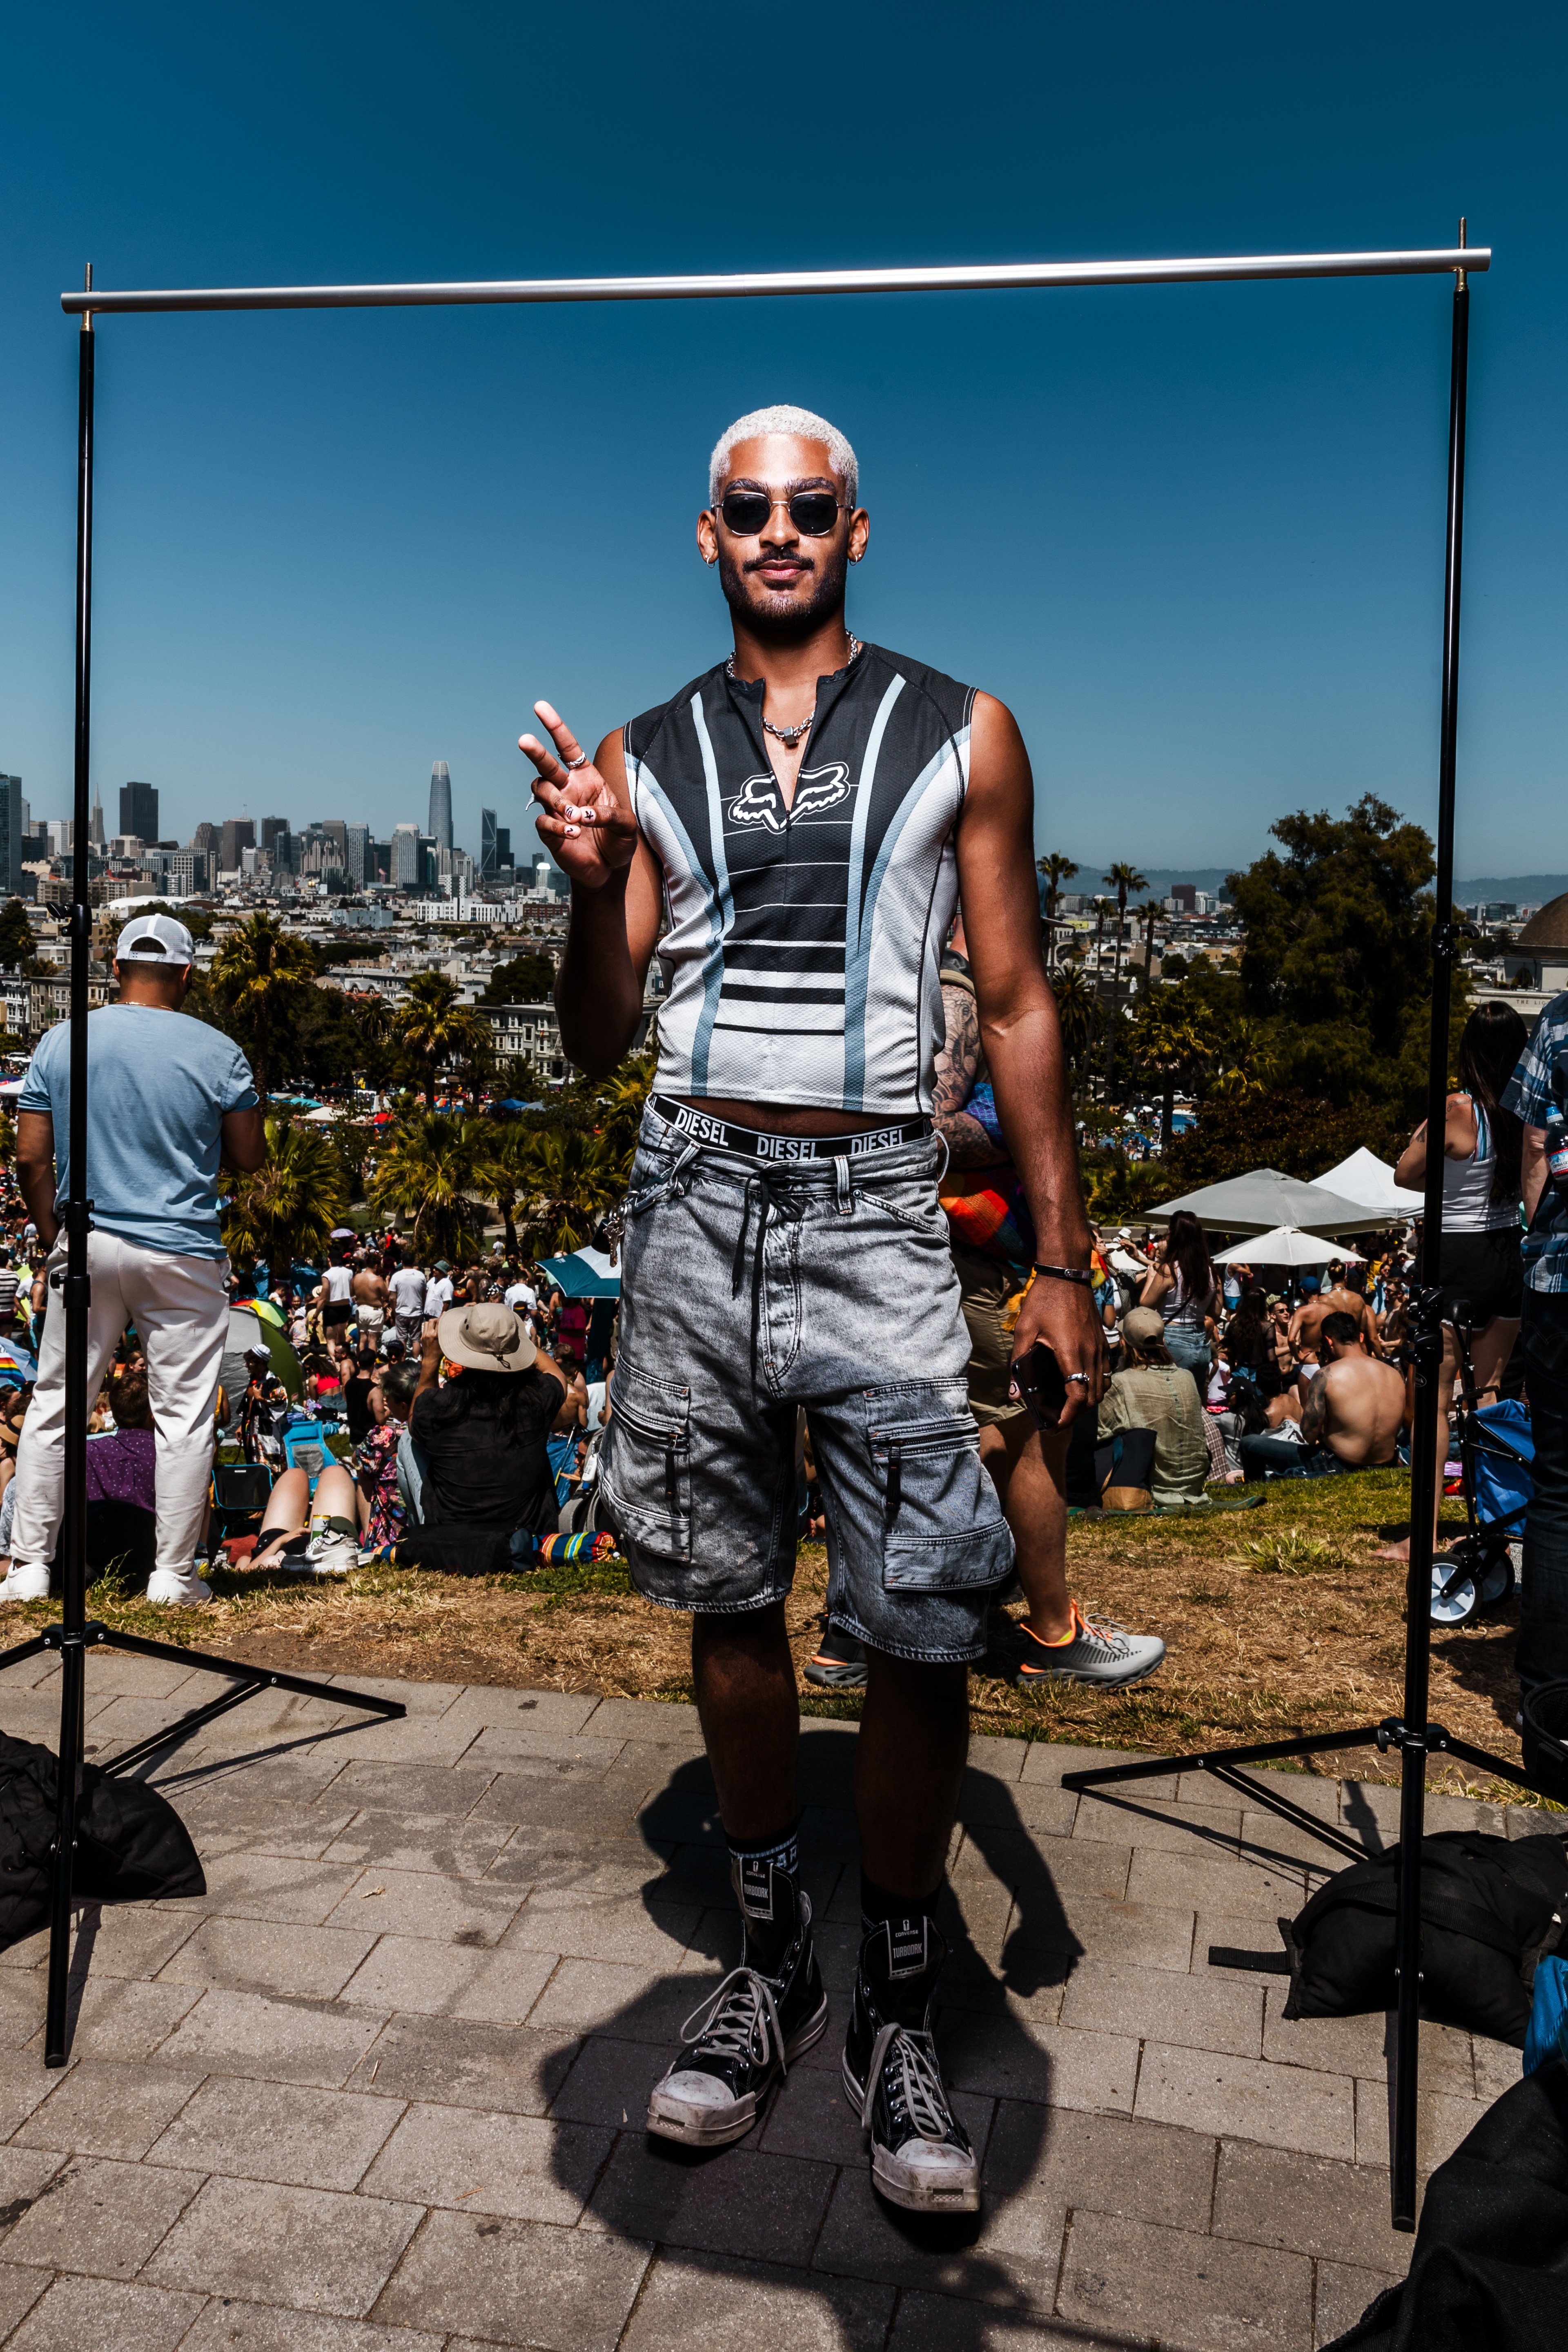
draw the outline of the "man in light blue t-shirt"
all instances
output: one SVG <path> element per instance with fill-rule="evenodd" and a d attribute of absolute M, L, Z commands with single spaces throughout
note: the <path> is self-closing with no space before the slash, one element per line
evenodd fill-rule
<path fill-rule="evenodd" d="M 132 1320 L 145 1353 L 155 1437 L 157 1550 L 148 1599 L 188 1605 L 212 1597 L 194 1568 L 210 1482 L 218 1373 L 228 1328 L 227 1269 L 216 1206 L 220 1161 L 246 1173 L 261 1167 L 267 1146 L 257 1095 L 244 1055 L 225 1034 L 181 1013 L 195 967 L 190 931 L 170 915 L 133 917 L 116 943 L 119 1001 L 89 1015 L 87 1195 L 92 1202 L 88 1395 L 94 1398 L 122 1332 Z M 36 1393 L 18 1443 L 11 1566 L 0 1599 L 47 1598 L 63 1507 L 65 1317 L 57 1307 L 46 1317 Z M 48 1032 L 35 1053 L 18 1099 L 17 1181 L 52 1268 L 65 1262 L 58 1213 L 68 1191 L 69 1033 L 65 1023 Z"/>

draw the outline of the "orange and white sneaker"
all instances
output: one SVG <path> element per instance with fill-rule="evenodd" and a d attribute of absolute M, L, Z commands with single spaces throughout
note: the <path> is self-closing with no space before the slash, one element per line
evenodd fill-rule
<path fill-rule="evenodd" d="M 1083 1616 L 1075 1601 L 1072 1604 L 1072 1627 L 1065 1640 L 1052 1643 L 1033 1633 L 1026 1621 L 1018 1627 L 1026 1641 L 1026 1654 L 1018 1664 L 1019 1685 L 1070 1680 L 1114 1689 L 1136 1683 L 1156 1670 L 1164 1659 L 1166 1645 L 1161 1637 L 1130 1634 L 1109 1619 Z"/>

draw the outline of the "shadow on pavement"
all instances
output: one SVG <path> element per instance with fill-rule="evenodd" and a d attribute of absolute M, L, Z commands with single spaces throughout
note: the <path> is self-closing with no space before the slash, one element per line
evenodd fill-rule
<path fill-rule="evenodd" d="M 1038 2210 L 1037 2243 L 1028 2208 L 1012 2210 L 1038 2173 L 1051 2127 L 1052 2059 L 1030 2024 L 1055 2021 L 1055 1998 L 1082 1950 L 1010 1785 L 973 1768 L 966 1778 L 957 1852 L 939 1917 L 951 1953 L 941 1986 L 937 2041 L 952 2102 L 985 2163 L 982 2214 L 926 2219 L 890 2207 L 871 2188 L 865 2139 L 838 2074 L 859 1939 L 858 1853 L 851 1790 L 855 1734 L 845 1727 L 803 1725 L 800 1773 L 802 1879 L 811 1900 L 831 2016 L 824 2040 L 795 2064 L 753 2133 L 728 2150 L 695 2151 L 648 2137 L 643 2126 L 647 2092 L 676 2054 L 680 2027 L 740 1955 L 740 1927 L 707 1760 L 685 1757 L 637 1817 L 643 1842 L 665 1864 L 640 1890 L 649 1917 L 700 1915 L 679 1969 L 647 1979 L 635 1998 L 588 2023 L 552 2109 L 552 2119 L 610 2126 L 615 2136 L 592 2192 L 588 2225 L 670 2250 L 687 2270 L 731 2274 L 737 2260 L 790 2268 L 838 2315 L 848 2342 L 862 2333 L 852 2308 L 866 2282 L 938 2294 L 929 2332 L 946 2348 L 994 2340 L 996 2331 L 1037 2327 L 1056 2303 L 1062 2213 L 1052 2199 Z M 1056 2322 L 1057 2339 L 1114 2347 L 1124 2339 Z M 558 2178 L 582 2194 L 580 2158 L 566 2158 Z"/>

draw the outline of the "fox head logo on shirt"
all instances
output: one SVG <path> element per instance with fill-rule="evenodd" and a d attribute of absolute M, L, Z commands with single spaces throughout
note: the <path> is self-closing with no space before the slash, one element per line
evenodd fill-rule
<path fill-rule="evenodd" d="M 792 805 L 786 812 L 776 780 L 772 774 L 748 778 L 726 812 L 731 823 L 739 825 L 763 824 L 774 835 L 782 835 L 793 821 L 832 808 L 847 799 L 851 791 L 847 765 L 834 761 L 819 769 L 800 772 Z"/>

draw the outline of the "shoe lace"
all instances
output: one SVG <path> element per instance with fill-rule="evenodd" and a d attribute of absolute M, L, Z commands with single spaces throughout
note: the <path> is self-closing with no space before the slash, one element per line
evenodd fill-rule
<path fill-rule="evenodd" d="M 942 2142 L 949 2137 L 952 2124 L 931 2034 L 891 2022 L 880 2028 L 872 2050 L 861 2120 L 863 2127 L 870 2128 L 875 2098 L 885 2063 L 890 2063 L 896 2070 L 896 2087 L 908 2117 L 921 2138 Z"/>
<path fill-rule="evenodd" d="M 1085 1635 L 1115 1655 L 1123 1654 L 1130 1645 L 1130 1638 L 1123 1628 L 1114 1622 L 1097 1614 L 1086 1614 L 1079 1612 L 1079 1622 Z"/>
<path fill-rule="evenodd" d="M 682 2045 L 703 2046 L 719 2055 L 738 2058 L 749 2064 L 763 2066 L 775 2053 L 782 2069 L 787 2074 L 784 2035 L 778 2019 L 773 1985 L 755 1970 L 742 1964 L 723 1979 L 713 1996 L 688 2017 L 679 2031 Z"/>

